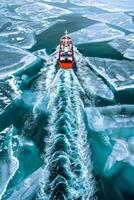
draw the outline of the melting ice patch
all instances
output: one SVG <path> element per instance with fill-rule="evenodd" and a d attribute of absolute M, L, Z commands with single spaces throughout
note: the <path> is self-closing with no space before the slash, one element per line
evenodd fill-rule
<path fill-rule="evenodd" d="M 106 41 L 117 38 L 121 37 L 125 34 L 123 32 L 113 29 L 104 24 L 98 23 L 97 24 L 89 26 L 85 28 L 71 34 L 71 35 L 73 39 L 75 44 L 89 43 L 94 42 L 99 42 Z"/>
<path fill-rule="evenodd" d="M 32 64 L 33 63 L 37 60 L 37 57 L 32 54 L 25 51 L 16 47 L 6 45 L 2 44 L 0 44 L 0 74 L 0 78 L 3 78 L 12 74 L 13 74 L 18 71 L 22 69 L 26 69 L 28 65 Z M 7 56 L 8 54 L 8 58 L 7 60 Z"/>
<path fill-rule="evenodd" d="M 134 77 L 133 79 L 134 71 L 134 67 L 133 69 L 134 62 L 132 61 L 125 61 L 127 60 L 120 61 L 111 59 L 93 58 L 88 58 L 87 60 L 90 66 L 99 74 L 108 81 L 108 83 L 114 87 L 114 89 L 118 91 L 121 90 L 129 88 L 134 88 Z M 126 72 L 127 69 L 127 74 Z"/>

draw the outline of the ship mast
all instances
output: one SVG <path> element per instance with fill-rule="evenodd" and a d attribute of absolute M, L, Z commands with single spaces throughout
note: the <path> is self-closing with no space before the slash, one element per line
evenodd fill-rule
<path fill-rule="evenodd" d="M 67 44 L 67 39 L 68 33 L 66 29 L 65 34 L 66 38 L 66 42 Z"/>

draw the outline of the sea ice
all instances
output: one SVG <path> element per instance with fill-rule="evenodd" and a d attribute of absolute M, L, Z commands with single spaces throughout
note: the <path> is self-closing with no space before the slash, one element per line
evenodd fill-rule
<path fill-rule="evenodd" d="M 109 169 L 109 170 L 114 166 L 117 161 L 122 161 L 126 162 L 133 167 L 134 167 L 134 147 L 133 149 L 134 141 L 134 137 L 131 137 L 127 140 L 129 141 L 125 141 L 124 139 L 117 139 L 116 137 L 115 142 L 115 143 L 113 147 L 113 149 L 107 160 L 105 167 L 105 169 Z"/>
<path fill-rule="evenodd" d="M 111 12 L 118 12 L 133 11 L 134 9 L 134 1 L 132 0 L 117 0 L 119 1 L 115 0 L 95 0 L 94 2 L 93 0 L 91 5 Z"/>
<path fill-rule="evenodd" d="M 125 51 L 128 47 L 129 49 L 129 45 L 130 46 L 132 42 L 128 40 L 125 39 L 125 37 L 121 37 L 123 38 L 119 38 L 111 41 L 109 43 L 110 46 L 122 54 L 124 54 Z"/>
<path fill-rule="evenodd" d="M 28 52 L 23 50 L 16 47 L 10 46 L 4 44 L 0 44 L 0 67 L 1 65 L 0 72 L 0 78 L 4 78 L 13 74 L 18 71 L 22 69 L 24 69 L 29 65 L 35 62 L 37 58 L 36 56 Z M 8 54 L 8 58 L 7 56 Z"/>
<path fill-rule="evenodd" d="M 68 1 L 66 0 L 45 0 L 49 2 L 54 2 L 65 3 Z"/>
<path fill-rule="evenodd" d="M 131 59 L 133 59 L 134 61 L 134 41 L 129 48 L 128 47 L 124 53 L 124 57 Z"/>
<path fill-rule="evenodd" d="M 23 17 L 25 19 L 33 21 L 41 21 L 43 23 L 44 19 L 46 22 L 46 19 L 60 16 L 61 15 L 72 13 L 71 11 L 54 6 L 49 5 L 44 3 L 33 3 L 29 4 L 25 4 L 15 9 L 15 11 L 18 15 Z"/>
<path fill-rule="evenodd" d="M 0 43 L 4 43 L 10 45 L 19 46 L 26 49 L 30 49 L 36 42 L 34 35 L 32 30 L 28 28 L 25 28 L 17 26 L 15 30 L 7 32 L 0 33 Z"/>
<path fill-rule="evenodd" d="M 113 39 L 122 37 L 124 34 L 123 32 L 113 29 L 104 24 L 100 23 L 97 23 L 97 24 L 89 26 L 85 28 L 71 34 L 71 35 L 73 39 L 75 44 L 89 43 L 94 42 L 98 42 L 107 41 Z"/>
<path fill-rule="evenodd" d="M 104 78 L 106 79 L 109 84 L 113 86 L 115 90 L 120 91 L 118 90 L 123 90 L 129 88 L 134 88 L 134 82 L 133 78 L 134 70 L 133 65 L 134 67 L 134 63 L 133 61 L 129 61 L 125 60 L 121 61 L 111 59 L 93 58 L 88 58 L 87 60 L 90 66 L 99 74 Z"/>
<path fill-rule="evenodd" d="M 87 61 L 84 58 L 78 51 L 75 51 L 75 58 L 77 66 L 77 74 L 79 81 L 80 79 L 81 84 L 87 95 L 88 96 L 90 97 L 95 96 L 110 100 L 113 100 L 114 96 L 111 89 L 104 83 L 100 77 L 99 77 L 89 69 Z"/>
<path fill-rule="evenodd" d="M 109 43 L 110 46 L 120 52 L 125 58 L 134 59 L 134 34 L 130 34 L 128 35 L 123 37 L 119 39 L 116 39 L 110 42 Z"/>
<path fill-rule="evenodd" d="M 33 199 L 31 198 L 35 195 L 40 183 L 39 182 L 41 178 L 42 174 L 42 168 L 39 168 L 38 170 L 33 173 L 19 184 L 20 185 L 17 185 L 15 189 L 14 187 L 11 195 L 8 199 L 9 200 L 19 199 L 18 200 L 24 199 L 22 200 Z"/>
<path fill-rule="evenodd" d="M 84 14 L 83 16 L 93 20 L 99 21 L 105 23 L 109 23 L 109 24 L 118 26 L 125 29 L 126 30 L 133 32 L 134 32 L 134 24 L 131 17 L 124 13 L 97 13 L 89 11 L 88 10 L 87 14 Z"/>
<path fill-rule="evenodd" d="M 70 0 L 70 2 L 76 5 L 83 6 L 90 6 L 90 5 L 92 2 L 92 0 Z"/>
<path fill-rule="evenodd" d="M 87 116 L 90 127 L 92 129 L 96 131 L 101 131 L 113 129 L 120 128 L 134 127 L 134 106 L 132 105 L 120 105 L 122 106 L 114 105 L 116 106 L 99 107 L 97 108 L 93 107 L 89 107 L 85 109 L 86 111 Z M 110 135 L 110 132 L 109 133 Z"/>

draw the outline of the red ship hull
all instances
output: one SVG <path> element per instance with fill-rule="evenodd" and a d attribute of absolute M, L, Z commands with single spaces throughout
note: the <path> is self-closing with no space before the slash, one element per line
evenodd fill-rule
<path fill-rule="evenodd" d="M 68 63 L 65 62 L 65 63 L 59 61 L 59 66 L 64 69 L 68 69 L 73 68 L 73 66 L 74 62 Z"/>
<path fill-rule="evenodd" d="M 73 68 L 74 62 L 74 58 L 73 45 L 71 37 L 67 35 L 67 32 L 65 36 L 61 37 L 60 42 L 59 57 L 58 61 L 60 68 L 66 69 L 70 69 Z"/>

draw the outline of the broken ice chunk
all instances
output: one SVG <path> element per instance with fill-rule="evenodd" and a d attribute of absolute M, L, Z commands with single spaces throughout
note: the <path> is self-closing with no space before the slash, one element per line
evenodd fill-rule
<path fill-rule="evenodd" d="M 130 59 L 134 59 L 134 34 L 130 34 L 120 39 L 116 39 L 110 42 L 109 41 L 110 46 L 111 46 L 118 51 L 123 54 L 123 56 Z"/>
<path fill-rule="evenodd" d="M 33 30 L 31 30 L 27 28 L 26 29 L 22 27 L 17 26 L 15 30 L 11 30 L 7 32 L 0 33 L 0 43 L 5 43 L 10 45 L 19 46 L 26 49 L 30 49 L 36 42 L 34 35 L 32 31 Z"/>
<path fill-rule="evenodd" d="M 120 61 L 111 59 L 93 58 L 88 58 L 87 60 L 90 66 L 98 73 L 104 78 L 106 79 L 109 84 L 113 86 L 116 91 L 123 90 L 129 88 L 134 88 L 134 80 L 132 79 L 131 78 L 132 75 L 134 75 L 134 70 L 133 65 L 134 67 L 134 62 L 132 61 L 125 61 L 127 60 Z"/>
<path fill-rule="evenodd" d="M 96 0 L 92 2 L 92 6 L 93 6 L 104 9 L 105 10 L 112 12 L 116 12 L 129 11 L 133 11 L 134 9 L 134 1 L 132 0 L 123 0 L 125 1 L 120 0 L 116 1 L 118 0 Z"/>
<path fill-rule="evenodd" d="M 70 2 L 76 5 L 83 6 L 90 6 L 90 5 L 92 2 L 92 0 L 70 0 Z"/>
<path fill-rule="evenodd" d="M 132 105 L 114 105 L 116 106 L 98 107 L 99 108 L 91 107 L 85 108 L 90 128 L 96 131 L 100 131 L 109 130 L 109 135 L 110 134 L 112 134 L 110 131 L 112 128 L 114 133 L 116 128 L 121 128 L 134 127 L 134 106 Z M 116 136 L 119 135 L 120 133 L 119 131 L 119 134 L 117 133 L 116 132 Z"/>
<path fill-rule="evenodd" d="M 37 60 L 37 57 L 34 55 L 16 47 L 10 46 L 4 44 L 0 44 L 0 67 L 1 65 L 0 72 L 0 78 L 3 78 L 12 74 L 13 74 L 18 71 L 22 69 L 24 69 L 29 65 L 33 63 Z"/>
<path fill-rule="evenodd" d="M 131 46 L 129 48 L 128 47 L 124 53 L 124 57 L 134 60 L 134 41 Z"/>
<path fill-rule="evenodd" d="M 119 38 L 114 40 L 110 42 L 109 43 L 110 46 L 115 49 L 122 54 L 124 54 L 124 51 L 130 46 L 131 42 L 131 41 L 125 39 L 125 37 L 121 38 Z"/>
<path fill-rule="evenodd" d="M 109 24 L 118 26 L 125 29 L 126 30 L 133 32 L 134 32 L 134 25 L 131 17 L 124 13 L 99 13 L 99 14 L 97 13 L 88 11 L 86 15 L 85 13 L 83 16 L 93 20 L 99 21 L 105 23 L 109 23 Z"/>
<path fill-rule="evenodd" d="M 90 97 L 95 96 L 93 97 L 98 97 L 109 100 L 113 100 L 114 98 L 114 96 L 111 89 L 103 82 L 103 80 L 90 70 L 90 69 L 87 62 L 84 58 L 79 52 L 75 50 L 75 54 L 77 69 L 77 74 L 78 78 L 80 81 L 84 90 L 85 90 L 86 94 Z"/>
<path fill-rule="evenodd" d="M 66 0 L 46 0 L 49 2 L 54 2 L 65 3 L 68 1 Z"/>
<path fill-rule="evenodd" d="M 33 21 L 42 21 L 42 22 L 48 18 L 58 17 L 58 16 L 66 14 L 72 13 L 71 11 L 54 6 L 49 5 L 44 3 L 32 3 L 30 4 L 25 4 L 15 9 L 16 13 L 20 16 L 21 16 L 25 19 Z"/>
<path fill-rule="evenodd" d="M 75 44 L 89 43 L 94 42 L 99 42 L 106 41 L 117 38 L 124 36 L 124 33 L 120 31 L 113 29 L 104 24 L 98 23 L 97 24 L 89 26 L 85 28 L 71 34 L 71 35 L 73 38 Z"/>

